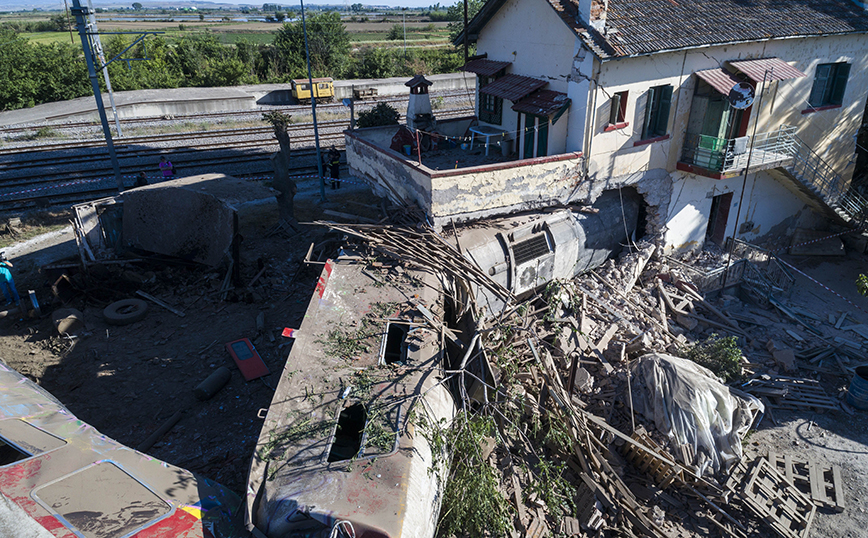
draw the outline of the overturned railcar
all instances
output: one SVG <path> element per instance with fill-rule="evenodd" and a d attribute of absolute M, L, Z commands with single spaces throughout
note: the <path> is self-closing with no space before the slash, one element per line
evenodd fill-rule
<path fill-rule="evenodd" d="M 640 225 L 642 209 L 642 197 L 632 189 L 604 192 L 592 206 L 579 209 L 563 208 L 480 222 L 467 227 L 459 233 L 459 242 L 467 258 L 483 270 L 494 280 L 519 297 L 545 285 L 555 279 L 571 278 L 600 265 L 608 258 L 619 253 L 622 247 L 637 233 L 641 234 Z M 489 314 L 500 312 L 504 304 L 482 287 L 477 292 L 477 301 Z"/>
<path fill-rule="evenodd" d="M 326 262 L 282 373 L 257 444 L 248 479 L 246 522 L 255 535 L 271 538 L 308 537 L 328 538 L 336 527 L 348 535 L 371 538 L 426 538 L 435 535 L 446 462 L 438 462 L 425 431 L 447 425 L 454 415 L 454 403 L 444 383 L 444 355 L 439 328 L 426 316 L 441 316 L 441 285 L 435 273 L 367 268 L 365 264 L 342 258 Z"/>
<path fill-rule="evenodd" d="M 247 534 L 239 520 L 241 500 L 232 492 L 205 478 L 133 450 L 101 434 L 91 426 L 79 420 L 49 393 L 0 361 L 0 537 L 69 538 L 147 537 L 152 538 L 228 538 Z"/>

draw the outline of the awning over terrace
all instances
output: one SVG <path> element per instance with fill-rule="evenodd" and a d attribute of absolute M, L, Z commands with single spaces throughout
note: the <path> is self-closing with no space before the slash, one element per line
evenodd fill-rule
<path fill-rule="evenodd" d="M 480 93 L 509 100 L 515 103 L 537 90 L 547 85 L 547 81 L 514 74 L 508 74 L 480 89 Z"/>

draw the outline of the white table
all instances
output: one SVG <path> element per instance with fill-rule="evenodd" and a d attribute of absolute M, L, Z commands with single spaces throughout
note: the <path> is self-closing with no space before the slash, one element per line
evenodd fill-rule
<path fill-rule="evenodd" d="M 471 138 L 470 149 L 472 150 L 475 137 L 477 134 L 485 138 L 485 155 L 489 156 L 489 143 L 491 137 L 502 136 L 507 132 L 504 130 L 485 125 L 484 125 L 470 127 L 469 130 L 471 133 Z"/>

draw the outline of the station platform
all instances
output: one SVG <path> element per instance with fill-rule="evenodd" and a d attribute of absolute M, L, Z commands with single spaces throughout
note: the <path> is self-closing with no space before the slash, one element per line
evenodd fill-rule
<path fill-rule="evenodd" d="M 298 104 L 291 98 L 290 84 L 263 84 L 231 87 L 158 89 L 114 92 L 115 105 L 120 119 L 133 119 L 139 117 L 168 116 L 204 113 L 223 111 L 255 110 L 262 106 Z M 42 104 L 31 108 L 0 112 L 0 126 L 57 122 L 92 121 L 99 120 L 94 96 L 86 96 L 66 101 Z M 384 79 L 360 79 L 335 81 L 335 100 L 352 97 L 354 88 L 359 89 L 376 88 L 379 96 L 391 96 L 409 94 L 408 88 L 404 84 L 409 77 L 396 77 Z M 471 94 L 475 92 L 475 75 L 471 73 L 450 73 L 425 77 L 433 83 L 430 92 L 464 90 Z M 106 108 L 111 109 L 108 94 L 104 93 L 103 98 Z"/>

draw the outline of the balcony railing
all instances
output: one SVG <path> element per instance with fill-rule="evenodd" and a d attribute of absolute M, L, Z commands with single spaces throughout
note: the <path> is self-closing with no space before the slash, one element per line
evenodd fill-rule
<path fill-rule="evenodd" d="M 748 164 L 748 157 L 750 153 L 750 168 L 780 163 L 793 157 L 796 148 L 795 127 L 783 126 L 777 130 L 755 135 L 751 155 L 751 136 L 728 139 L 718 138 L 706 135 L 688 133 L 685 138 L 681 162 L 707 170 L 721 173 L 739 171 L 743 170 Z"/>

